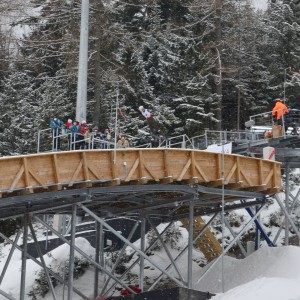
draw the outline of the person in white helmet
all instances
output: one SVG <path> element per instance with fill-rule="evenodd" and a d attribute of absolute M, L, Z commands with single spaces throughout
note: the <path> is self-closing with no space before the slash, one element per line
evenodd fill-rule
<path fill-rule="evenodd" d="M 141 113 L 146 119 L 147 123 L 152 134 L 155 134 L 153 135 L 158 136 L 160 133 L 159 126 L 157 122 L 154 118 L 152 113 L 151 113 L 146 109 L 142 106 L 141 107 L 140 105 L 139 110 Z"/>
<path fill-rule="evenodd" d="M 153 117 L 151 113 L 146 109 L 142 106 L 140 106 L 139 109 L 143 116 L 147 119 L 151 118 L 152 117 Z"/>

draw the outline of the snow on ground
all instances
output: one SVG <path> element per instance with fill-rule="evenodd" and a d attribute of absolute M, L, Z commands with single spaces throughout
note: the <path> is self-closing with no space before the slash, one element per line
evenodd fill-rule
<path fill-rule="evenodd" d="M 196 289 L 204 291 L 209 291 L 214 293 L 218 293 L 222 292 L 222 268 L 223 266 L 224 277 L 223 283 L 225 292 L 242 285 L 241 290 L 245 289 L 245 284 L 250 287 L 252 281 L 260 282 L 261 279 L 269 283 L 273 280 L 283 280 L 283 282 L 289 282 L 291 279 L 291 284 L 298 279 L 298 285 L 300 282 L 300 248 L 295 246 L 289 246 L 287 247 L 266 247 L 262 248 L 245 258 L 240 260 L 225 256 L 223 265 L 222 267 L 222 259 L 206 274 L 200 282 L 195 284 Z M 205 268 L 194 274 L 195 278 L 200 278 L 201 274 L 207 269 Z M 226 299 L 240 299 L 238 298 L 223 298 Z M 222 296 L 216 299 L 223 299 Z M 299 298 L 300 296 L 300 287 L 299 289 Z"/>

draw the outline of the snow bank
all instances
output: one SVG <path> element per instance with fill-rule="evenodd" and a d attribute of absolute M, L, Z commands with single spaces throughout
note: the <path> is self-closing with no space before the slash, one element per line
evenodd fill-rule
<path fill-rule="evenodd" d="M 300 275 L 300 247 L 289 246 L 288 247 L 262 248 L 252 254 L 245 259 L 239 260 L 229 257 L 224 257 L 224 288 L 226 292 L 242 284 L 241 291 L 236 291 L 237 294 L 241 293 L 243 288 L 250 289 L 251 291 L 251 281 L 260 282 L 265 282 L 269 284 L 271 279 L 282 280 L 285 282 L 289 279 L 291 279 L 289 285 L 294 286 L 295 281 L 297 281 L 299 285 Z M 196 289 L 204 291 L 209 291 L 214 293 L 218 293 L 222 292 L 222 284 L 221 280 L 222 268 L 222 259 L 200 280 L 200 282 L 195 284 Z M 195 278 L 199 278 L 205 272 L 206 268 L 200 271 L 199 271 Z M 226 299 L 242 299 L 240 298 L 223 298 Z M 257 299 L 254 295 L 252 299 Z M 298 287 L 299 293 L 300 297 L 300 289 Z M 288 299 L 283 297 L 280 299 Z"/>

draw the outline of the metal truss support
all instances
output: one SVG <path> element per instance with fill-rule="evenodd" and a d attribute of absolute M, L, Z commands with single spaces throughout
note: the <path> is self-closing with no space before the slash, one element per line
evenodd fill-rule
<path fill-rule="evenodd" d="M 111 273 L 112 274 L 114 274 L 116 269 L 119 264 L 126 249 L 127 245 L 125 244 L 124 244 L 115 263 L 112 268 Z M 129 242 L 132 238 L 140 222 L 138 220 L 133 227 L 128 237 Z M 101 298 L 106 292 L 105 291 L 111 279 L 111 277 L 108 277 L 108 278 L 104 284 L 102 290 L 100 294 Z M 101 227 L 102 229 L 103 225 L 97 222 Z"/>
<path fill-rule="evenodd" d="M 98 267 L 102 272 L 111 277 L 116 281 L 124 288 L 128 290 L 133 293 L 135 293 L 133 290 L 115 276 L 108 271 L 102 266 L 84 252 L 79 248 L 75 245 L 74 246 L 74 250 L 75 250 L 79 253 L 85 258 L 94 266 Z M 52 233 L 56 234 L 60 239 L 70 246 L 71 243 L 64 237 L 58 232 L 52 228 L 38 217 L 35 217 L 35 219 L 47 228 L 52 231 Z M 85 299 L 87 299 L 86 296 Z"/>
<path fill-rule="evenodd" d="M 184 278 L 181 273 L 169 250 L 165 244 L 165 242 L 163 240 L 161 235 L 158 231 L 156 227 L 153 223 L 151 219 L 148 216 L 148 221 L 150 224 L 155 233 L 163 247 L 169 259 L 170 259 L 171 263 L 176 271 L 179 277 L 183 282 L 185 281 Z"/>
<path fill-rule="evenodd" d="M 102 234 L 103 230 L 101 230 L 101 225 L 98 223 L 95 224 L 96 228 L 96 232 L 95 245 L 95 262 L 99 264 L 100 262 L 100 243 L 102 238 Z M 98 294 L 98 290 L 99 272 L 99 267 L 98 269 L 95 265 L 94 282 L 94 298 L 96 298 Z"/>
<path fill-rule="evenodd" d="M 117 237 L 125 243 L 134 250 L 141 256 L 143 257 L 151 264 L 156 268 L 165 274 L 168 278 L 172 280 L 180 286 L 183 286 L 183 283 L 175 278 L 175 277 L 168 273 L 161 267 L 151 259 L 144 253 L 139 249 L 132 243 L 130 242 L 125 238 L 109 225 L 102 219 L 100 218 L 90 210 L 82 204 L 78 204 L 80 207 L 82 209 L 93 218 L 98 222 L 102 223 L 104 227 L 105 227 L 109 230 Z"/>
<path fill-rule="evenodd" d="M 234 232 L 226 218 L 224 218 L 224 222 L 226 226 L 229 230 L 231 233 L 234 239 L 235 237 L 236 239 L 236 235 L 238 235 Z M 241 251 L 245 258 L 247 255 L 246 250 L 244 248 L 239 238 L 237 241 L 237 243 Z"/>
<path fill-rule="evenodd" d="M 23 232 L 23 246 L 22 259 L 21 276 L 20 295 L 20 300 L 24 300 L 25 298 L 25 290 L 26 286 L 25 285 L 26 281 L 26 277 L 27 255 L 27 251 L 28 233 L 28 215 L 25 215 L 23 221 L 24 219 Z"/>
<path fill-rule="evenodd" d="M 291 194 L 289 195 L 292 200 L 292 203 L 289 208 L 289 212 L 292 212 L 296 205 L 299 200 L 300 193 L 300 189 L 299 189 L 295 197 Z M 281 222 L 280 227 L 278 230 L 274 239 L 273 242 L 274 243 L 276 244 L 277 241 L 280 235 L 280 234 L 284 227 L 285 222 L 283 221 L 287 218 L 284 217 L 284 220 Z M 275 198 L 277 202 L 280 201 L 279 196 L 277 195 L 275 195 Z"/>
<path fill-rule="evenodd" d="M 286 163 L 285 171 L 286 175 L 285 186 L 285 208 L 287 213 L 285 216 L 285 245 L 288 246 L 289 244 L 289 221 L 288 217 L 289 213 L 289 191 L 290 171 L 290 167 L 289 163 Z"/>
<path fill-rule="evenodd" d="M 222 259 L 223 259 L 223 257 L 232 247 L 253 222 L 254 222 L 262 211 L 262 209 L 260 209 L 251 219 L 229 244 L 220 256 L 216 259 L 214 261 L 210 266 L 202 275 L 197 281 L 196 284 L 198 284 L 213 267 Z"/>
<path fill-rule="evenodd" d="M 0 289 L 0 295 L 4 296 L 6 299 L 15 300 L 17 300 L 11 296 Z"/>
<path fill-rule="evenodd" d="M 278 197 L 278 195 L 275 195 L 275 198 L 277 202 L 281 208 L 284 213 L 286 218 L 289 222 L 296 234 L 299 240 L 300 240 L 300 233 L 297 228 L 294 222 L 290 216 L 284 205 L 283 205 Z M 289 228 L 289 225 L 288 226 Z"/>
<path fill-rule="evenodd" d="M 218 213 L 215 213 L 213 216 L 206 224 L 201 230 L 197 236 L 193 241 L 193 244 L 199 239 L 208 227 L 216 217 L 217 217 Z M 152 284 L 148 290 L 150 291 L 150 290 L 154 289 L 154 288 L 160 280 L 163 275 L 162 271 L 161 273 L 156 279 L 153 284 Z M 189 245 L 186 245 L 183 250 L 178 254 L 174 260 L 175 262 L 189 249 Z M 167 271 L 173 266 L 171 262 L 166 268 L 166 272 Z"/>
<path fill-rule="evenodd" d="M 122 280 L 134 267 L 135 266 L 139 263 L 139 258 L 137 258 L 127 269 L 121 276 L 119 279 Z M 158 240 L 158 237 L 157 237 L 152 241 L 151 241 L 150 245 L 145 249 L 145 253 L 147 253 L 151 250 Z M 170 222 L 161 233 L 160 235 L 162 236 L 173 224 L 175 222 Z M 116 283 L 116 281 L 105 293 L 100 296 L 105 296 L 115 287 Z M 127 246 L 126 243 L 124 246 L 128 247 Z M 161 273 L 162 275 L 164 274 L 162 273 Z"/>
<path fill-rule="evenodd" d="M 49 275 L 48 269 L 47 267 L 39 244 L 33 227 L 30 221 L 29 225 L 30 231 L 34 240 L 35 245 L 42 265 L 45 273 L 48 285 L 52 293 L 53 297 L 54 300 L 57 300 L 58 298 L 56 296 L 55 292 L 51 279 Z"/>
<path fill-rule="evenodd" d="M 192 199 L 189 204 L 189 229 L 188 248 L 188 265 L 187 284 L 189 289 L 192 289 L 193 285 L 192 266 L 193 259 L 192 261 L 193 255 L 193 236 L 194 216 L 194 203 Z"/>
<path fill-rule="evenodd" d="M 277 246 L 270 240 L 270 239 L 258 221 L 259 220 L 254 220 L 254 222 L 256 226 L 256 227 L 260 232 L 264 238 L 268 245 L 268 246 L 273 247 Z M 253 219 L 254 214 L 250 208 L 246 208 L 246 210 Z"/>
<path fill-rule="evenodd" d="M 54 272 L 50 269 L 48 269 L 49 273 L 56 279 L 61 283 L 64 283 L 64 279 L 56 273 Z M 35 258 L 29 254 L 27 252 L 26 256 L 33 261 L 38 265 L 43 268 L 43 266 L 40 261 L 39 261 Z M 81 297 L 82 299 L 89 300 L 89 298 L 82 294 L 78 289 L 74 288 L 73 288 L 75 293 Z M 13 243 L 14 242 L 0 232 L 0 236 L 6 241 L 12 245 Z M 20 246 L 16 245 L 16 249 L 17 249 L 22 253 L 23 253 L 23 249 Z"/>
<path fill-rule="evenodd" d="M 76 216 L 77 206 L 73 204 L 72 209 L 71 233 L 70 252 L 69 259 L 68 278 L 68 300 L 72 300 L 73 296 L 73 289 L 74 275 L 73 277 L 74 271 L 74 267 L 75 249 L 74 251 L 75 244 L 76 224 L 77 220 Z"/>
<path fill-rule="evenodd" d="M 144 215 L 141 220 L 141 233 L 140 244 L 140 248 L 143 253 L 145 252 L 145 242 L 146 224 L 146 219 Z M 144 270 L 145 260 L 143 256 L 140 256 L 140 264 L 139 281 L 139 287 L 143 292 L 144 290 Z"/>
<path fill-rule="evenodd" d="M 21 230 L 18 230 L 17 234 L 10 250 L 9 254 L 7 258 L 4 266 L 1 273 L 0 280 L 0 287 L 3 280 L 9 264 L 10 262 L 15 249 L 16 249 L 17 243 L 21 234 Z"/>
<path fill-rule="evenodd" d="M 257 226 L 256 225 L 255 236 L 255 250 L 258 250 L 260 245 L 260 241 L 261 233 Z M 259 211 L 260 207 L 261 206 L 256 205 L 255 208 L 256 214 Z M 260 225 L 261 221 L 261 215 L 259 215 L 257 219 L 257 220 Z M 272 242 L 275 246 L 276 244 Z"/>

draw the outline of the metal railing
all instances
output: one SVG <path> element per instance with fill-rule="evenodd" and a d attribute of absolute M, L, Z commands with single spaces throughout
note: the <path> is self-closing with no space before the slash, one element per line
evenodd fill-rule
<path fill-rule="evenodd" d="M 195 136 L 191 138 L 184 134 L 173 137 L 168 137 L 147 135 L 145 139 L 140 137 L 135 137 L 125 134 L 132 148 L 150 148 L 154 147 L 165 148 L 173 148 L 194 149 L 205 150 L 211 145 L 222 145 L 231 142 L 235 142 L 239 144 L 266 139 L 266 132 L 272 130 L 274 122 L 271 111 L 251 116 L 248 122 L 249 130 L 239 131 L 219 131 L 206 129 L 203 135 Z M 76 134 L 68 132 L 63 128 L 57 129 L 57 132 L 49 128 L 38 131 L 37 152 L 42 152 L 84 149 L 113 149 L 118 146 L 114 139 L 107 141 L 97 137 L 92 133 L 88 136 L 77 133 Z M 300 133 L 300 110 L 290 109 L 288 115 L 282 117 L 282 122 L 288 126 L 284 131 L 287 135 Z"/>

